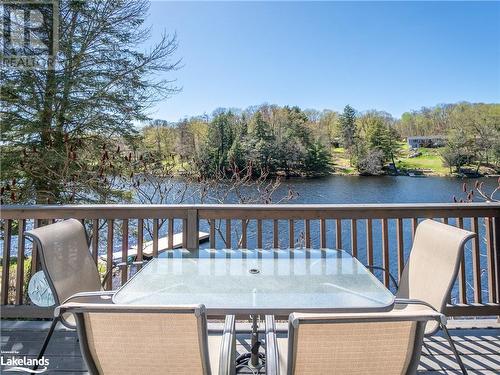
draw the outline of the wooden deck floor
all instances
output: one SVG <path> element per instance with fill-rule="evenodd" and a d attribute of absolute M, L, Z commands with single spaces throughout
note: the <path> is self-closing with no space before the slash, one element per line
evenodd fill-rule
<path fill-rule="evenodd" d="M 458 349 L 462 354 L 463 361 L 469 369 L 469 374 L 500 374 L 500 324 L 495 320 L 468 320 L 466 321 L 451 321 L 449 325 Z M 8 321 L 1 321 L 1 352 L 14 352 L 18 355 L 24 355 L 35 358 L 48 328 L 48 322 Z M 55 333 L 48 347 L 46 354 L 50 361 L 49 371 L 45 373 L 66 374 L 81 374 L 87 372 L 82 359 L 75 332 L 59 329 Z M 419 374 L 460 374 L 459 368 L 445 339 L 440 334 L 425 340 L 426 346 L 423 352 L 419 369 Z M 238 336 L 238 352 L 244 352 L 250 349 L 249 335 L 241 332 Z"/>

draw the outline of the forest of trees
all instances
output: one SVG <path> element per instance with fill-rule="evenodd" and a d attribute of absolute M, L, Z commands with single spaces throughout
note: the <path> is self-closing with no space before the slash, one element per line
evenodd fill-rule
<path fill-rule="evenodd" d="M 388 165 L 394 164 L 401 151 L 402 140 L 408 136 L 429 135 L 442 135 L 446 137 L 446 145 L 440 152 L 443 164 L 458 171 L 462 165 L 467 164 L 498 166 L 500 158 L 500 104 L 481 104 L 460 103 L 449 105 L 442 105 L 406 113 L 398 120 L 388 113 L 374 110 L 359 113 L 348 104 L 341 113 L 332 111 L 301 110 L 297 107 L 263 105 L 242 110 L 218 109 L 210 116 L 195 117 L 175 123 L 156 120 L 142 128 L 142 147 L 162 158 L 176 158 L 185 170 L 203 177 L 223 177 L 225 174 L 251 167 L 253 175 L 316 176 L 329 174 L 335 167 L 331 149 L 342 147 L 349 160 L 350 165 L 360 174 L 373 175 L 384 173 Z"/>
<path fill-rule="evenodd" d="M 153 121 L 152 124 L 143 128 L 143 147 L 155 153 L 161 153 L 163 157 L 174 156 L 179 158 L 179 162 L 184 163 L 187 170 L 203 177 L 223 177 L 236 171 L 251 170 L 253 176 L 284 174 L 288 176 L 293 175 L 314 175 L 325 174 L 330 171 L 330 147 L 334 139 L 333 124 L 327 118 L 319 124 L 312 123 L 307 113 L 296 107 L 281 107 L 265 105 L 243 111 L 229 110 L 216 110 L 212 117 L 198 117 L 172 124 L 160 121 Z"/>

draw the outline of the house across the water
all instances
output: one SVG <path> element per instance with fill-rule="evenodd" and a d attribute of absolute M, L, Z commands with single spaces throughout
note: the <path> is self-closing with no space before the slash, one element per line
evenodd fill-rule
<path fill-rule="evenodd" d="M 446 136 L 438 135 L 434 135 L 430 136 L 412 136 L 407 138 L 407 143 L 411 148 L 430 147 L 441 147 L 445 145 Z"/>

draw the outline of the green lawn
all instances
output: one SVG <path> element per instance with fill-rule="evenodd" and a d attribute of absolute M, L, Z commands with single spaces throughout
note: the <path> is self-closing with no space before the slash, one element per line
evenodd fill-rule
<path fill-rule="evenodd" d="M 342 174 L 356 174 L 355 168 L 351 167 L 350 164 L 349 159 L 345 152 L 345 148 L 340 147 L 331 149 L 332 157 L 335 169 Z"/>
<path fill-rule="evenodd" d="M 405 142 L 400 142 L 401 150 L 399 155 L 396 159 L 396 165 L 398 169 L 405 170 L 432 170 L 432 174 L 443 175 L 449 175 L 449 169 L 443 166 L 442 160 L 439 154 L 439 148 L 420 148 L 419 151 L 422 155 L 413 158 L 409 158 L 410 152 L 409 145 Z M 337 171 L 343 174 L 355 174 L 355 169 L 349 166 L 349 160 L 345 152 L 344 148 L 340 147 L 331 149 L 334 165 L 337 169 Z"/>
<path fill-rule="evenodd" d="M 441 175 L 445 175 L 449 174 L 449 169 L 443 166 L 442 160 L 439 154 L 439 149 L 433 148 L 421 148 L 418 150 L 422 155 L 412 158 L 407 157 L 410 155 L 409 148 L 406 143 L 402 148 L 401 154 L 396 163 L 398 169 L 422 169 L 431 170 L 435 173 Z"/>

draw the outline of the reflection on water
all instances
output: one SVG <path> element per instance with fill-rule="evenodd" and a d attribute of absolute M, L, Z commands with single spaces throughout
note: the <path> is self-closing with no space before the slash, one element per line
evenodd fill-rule
<path fill-rule="evenodd" d="M 475 180 L 443 177 L 414 177 L 400 176 L 396 177 L 388 176 L 372 177 L 350 176 L 331 176 L 318 179 L 307 179 L 287 180 L 283 182 L 283 189 L 290 187 L 299 193 L 299 197 L 291 203 L 328 203 L 351 204 L 374 203 L 431 203 L 435 202 L 448 203 L 453 202 L 453 196 L 462 197 L 462 183 L 467 182 L 471 187 Z M 492 190 L 496 183 L 496 178 L 483 178 L 484 183 L 487 190 Z"/>

